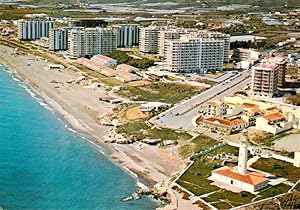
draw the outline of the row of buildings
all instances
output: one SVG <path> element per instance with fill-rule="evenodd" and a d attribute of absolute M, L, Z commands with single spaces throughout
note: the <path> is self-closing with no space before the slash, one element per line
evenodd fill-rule
<path fill-rule="evenodd" d="M 222 100 L 216 100 L 207 102 L 206 107 L 206 116 L 202 122 L 202 126 L 212 131 L 228 135 L 239 132 L 251 126 L 255 127 L 256 130 L 258 130 L 270 133 L 274 135 L 292 128 L 296 128 L 300 129 L 300 111 L 289 106 L 277 106 L 273 104 L 254 100 L 245 98 L 235 97 L 227 97 Z"/>
<path fill-rule="evenodd" d="M 165 61 L 167 70 L 174 72 L 205 72 L 211 70 L 222 70 L 224 62 L 228 61 L 230 45 L 230 36 L 218 32 L 200 31 L 194 28 L 187 29 L 170 26 L 152 26 L 141 28 L 135 24 L 114 25 L 109 27 L 101 20 L 94 20 L 82 19 L 84 20 L 71 21 L 70 27 L 60 28 L 55 28 L 53 20 L 18 20 L 18 37 L 22 40 L 32 40 L 39 39 L 43 37 L 49 37 L 49 49 L 52 51 L 67 51 L 71 58 L 88 57 L 98 54 L 107 55 L 117 48 L 124 47 L 131 47 L 139 45 L 139 49 L 141 53 L 148 53 L 157 54 Z"/>
<path fill-rule="evenodd" d="M 139 51 L 142 53 L 147 53 L 158 54 L 165 61 L 167 70 L 174 72 L 205 72 L 211 70 L 222 70 L 224 62 L 227 62 L 229 58 L 230 42 L 230 36 L 219 32 L 201 31 L 194 28 L 189 28 L 189 29 L 165 26 L 150 26 L 145 28 L 140 29 Z"/>
<path fill-rule="evenodd" d="M 109 27 L 106 27 L 102 20 L 84 20 L 72 21 L 70 27 L 58 28 L 54 28 L 54 21 L 50 20 L 18 20 L 18 38 L 21 40 L 35 40 L 44 37 L 49 37 L 49 49 L 52 51 L 64 51 L 68 50 L 69 55 L 74 58 L 83 57 L 90 57 L 97 54 L 103 54 L 105 55 L 110 53 L 118 47 L 132 47 L 138 45 L 139 41 L 139 26 L 135 24 L 123 25 L 117 25 Z"/>
<path fill-rule="evenodd" d="M 102 55 L 98 54 L 100 55 L 94 55 L 91 59 L 83 58 L 84 57 L 80 58 L 77 59 L 77 63 L 86 67 L 103 75 L 109 77 L 114 77 L 119 80 L 123 82 L 129 82 L 141 80 L 141 77 L 136 74 L 136 73 L 140 70 L 132 66 L 125 64 L 121 64 L 117 65 L 117 61 L 116 60 L 106 56 Z"/>
<path fill-rule="evenodd" d="M 18 38 L 21 40 L 34 40 L 39 39 L 43 37 L 48 37 L 49 35 L 49 31 L 54 28 L 54 21 L 50 20 L 29 20 L 31 21 L 25 20 L 19 20 L 17 24 L 18 34 Z"/>

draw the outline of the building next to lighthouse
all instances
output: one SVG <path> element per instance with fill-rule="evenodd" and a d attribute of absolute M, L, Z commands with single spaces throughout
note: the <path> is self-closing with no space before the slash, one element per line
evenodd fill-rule
<path fill-rule="evenodd" d="M 211 175 L 210 180 L 214 181 L 214 184 L 223 188 L 236 192 L 246 191 L 251 193 L 255 193 L 261 189 L 264 188 L 268 185 L 268 180 L 264 174 L 257 172 L 251 172 L 247 170 L 248 149 L 247 146 L 247 138 L 245 134 L 241 138 L 241 142 L 239 150 L 238 166 L 234 167 L 230 167 L 226 166 L 213 170 Z"/>

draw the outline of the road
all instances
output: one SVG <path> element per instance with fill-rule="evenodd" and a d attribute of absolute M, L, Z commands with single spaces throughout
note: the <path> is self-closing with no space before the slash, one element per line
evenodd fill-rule
<path fill-rule="evenodd" d="M 199 115 L 199 111 L 205 110 L 205 102 L 212 99 L 219 99 L 224 97 L 229 96 L 238 91 L 242 89 L 246 86 L 251 83 L 251 72 L 247 70 L 242 72 L 223 82 L 197 95 L 190 99 L 177 104 L 173 107 L 166 111 L 150 119 L 150 122 L 160 127 L 166 127 L 174 129 L 192 130 L 196 128 L 193 123 L 194 118 Z"/>

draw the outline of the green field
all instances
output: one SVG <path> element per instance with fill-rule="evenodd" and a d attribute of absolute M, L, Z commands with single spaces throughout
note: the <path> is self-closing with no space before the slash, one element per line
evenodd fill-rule
<path fill-rule="evenodd" d="M 177 132 L 174 130 L 166 128 L 162 128 L 160 129 L 156 128 L 152 129 L 143 121 L 133 121 L 124 124 L 117 128 L 117 133 L 125 133 L 126 135 L 135 137 L 137 140 L 141 140 L 145 138 L 155 139 L 168 140 L 181 141 L 185 140 L 189 140 L 192 136 L 185 132 Z"/>
<path fill-rule="evenodd" d="M 264 171 L 274 175 L 279 176 L 285 178 L 287 178 L 289 181 L 294 182 L 298 181 L 300 178 L 300 168 L 298 168 L 289 163 L 283 161 L 272 159 L 270 159 L 260 158 L 258 161 L 251 165 L 252 168 Z"/>
<path fill-rule="evenodd" d="M 207 179 L 211 174 L 212 170 L 221 166 L 221 160 L 213 161 L 208 157 L 214 154 L 208 154 L 210 155 L 203 156 L 197 159 L 193 165 L 180 177 L 177 183 L 197 196 L 209 193 L 212 193 L 202 198 L 219 209 L 226 209 L 245 204 L 255 201 L 270 197 L 281 194 L 287 192 L 290 188 L 290 186 L 284 184 L 280 184 L 276 186 L 269 186 L 262 190 L 261 190 L 259 195 L 254 195 L 250 193 L 246 192 L 236 193 L 219 188 L 213 185 L 211 185 L 211 181 Z M 236 148 L 231 148 L 230 146 L 226 146 L 217 150 L 213 152 L 215 154 L 223 152 L 236 153 L 238 152 Z M 264 160 L 261 165 L 267 170 L 264 171 L 268 171 L 268 167 L 272 167 L 273 162 L 269 162 Z M 294 174 L 289 177 L 293 177 L 299 171 L 295 170 Z M 283 170 L 283 168 L 279 169 L 282 171 L 289 167 L 286 166 Z M 288 173 L 294 170 L 291 168 Z"/>
<path fill-rule="evenodd" d="M 146 85 L 139 87 L 126 87 L 125 90 L 119 91 L 117 93 L 122 96 L 135 98 L 134 99 L 134 100 L 139 101 L 156 101 L 168 103 L 173 104 L 178 102 L 184 99 L 190 98 L 196 94 L 200 92 L 199 91 L 194 89 L 192 86 L 181 84 L 156 82 L 148 85 Z"/>

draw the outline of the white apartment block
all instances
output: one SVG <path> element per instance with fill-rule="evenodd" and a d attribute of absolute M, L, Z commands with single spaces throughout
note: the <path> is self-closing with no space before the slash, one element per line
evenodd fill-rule
<path fill-rule="evenodd" d="M 240 57 L 241 61 L 247 61 L 258 60 L 260 55 L 260 52 L 257 51 L 253 49 L 249 49 L 239 48 L 238 51 L 239 49 Z"/>
<path fill-rule="evenodd" d="M 220 40 L 217 40 L 209 38 L 203 38 L 201 39 L 200 58 L 200 63 L 199 68 L 200 66 L 200 72 L 206 72 L 212 70 L 223 70 L 224 62 L 224 56 L 225 50 L 224 41 Z"/>
<path fill-rule="evenodd" d="M 143 28 L 140 29 L 139 40 L 139 51 L 143 53 L 158 53 L 158 40 L 159 28 L 155 26 L 151 26 Z"/>
<path fill-rule="evenodd" d="M 99 45 L 99 54 L 107 55 L 114 51 L 117 47 L 117 30 L 112 28 L 97 28 L 97 32 Z"/>
<path fill-rule="evenodd" d="M 275 64 L 279 66 L 278 77 L 278 87 L 283 87 L 285 83 L 286 70 L 287 62 L 287 58 L 283 56 L 277 56 L 273 57 L 270 57 L 266 58 L 261 61 L 262 63 L 266 63 Z"/>
<path fill-rule="evenodd" d="M 117 30 L 110 28 L 74 28 L 69 31 L 69 52 L 70 56 L 74 58 L 85 57 L 90 57 L 97 54 L 101 54 L 106 55 L 112 52 L 117 48 Z"/>
<path fill-rule="evenodd" d="M 169 40 L 168 46 L 166 52 L 166 66 L 169 71 L 176 72 L 200 72 L 200 73 L 212 70 L 222 70 L 224 61 L 224 41 L 218 40 L 211 38 L 199 38 L 197 33 L 190 33 L 192 34 L 182 36 L 179 40 Z"/>
<path fill-rule="evenodd" d="M 253 95 L 261 96 L 266 97 L 273 97 L 274 93 L 277 91 L 278 79 L 279 65 L 275 64 L 265 63 L 259 63 L 252 67 L 252 81 L 251 90 Z"/>
<path fill-rule="evenodd" d="M 224 60 L 226 63 L 229 59 L 230 43 L 230 35 L 221 33 L 221 32 L 203 31 L 199 31 L 197 36 L 202 38 L 213 39 L 217 40 L 224 41 Z"/>
<path fill-rule="evenodd" d="M 188 34 L 192 32 L 197 32 L 198 30 L 199 29 L 192 28 L 188 29 L 182 28 L 169 28 L 171 29 L 161 30 L 159 33 L 158 40 L 159 56 L 163 58 L 165 58 L 166 52 L 168 45 L 168 40 L 173 40 L 180 39 L 182 35 Z"/>
<path fill-rule="evenodd" d="M 54 29 L 50 29 L 49 34 L 49 49 L 53 51 L 61 51 L 68 50 L 68 33 L 70 29 L 68 28 L 60 28 L 56 29 L 52 28 Z"/>
<path fill-rule="evenodd" d="M 211 100 L 206 103 L 206 116 L 215 116 L 213 117 L 223 116 L 227 114 L 227 108 L 229 108 L 229 106 L 227 104 L 220 100 Z"/>
<path fill-rule="evenodd" d="M 49 35 L 49 30 L 53 28 L 54 28 L 54 21 L 46 20 L 18 20 L 17 24 L 18 32 L 18 38 L 21 40 L 34 40 L 39 39 L 43 37 L 48 37 Z"/>
<path fill-rule="evenodd" d="M 118 32 L 117 35 L 117 46 L 120 47 L 130 48 L 139 44 L 139 25 L 137 24 L 124 24 L 122 25 L 118 25 L 113 27 L 116 28 Z"/>

